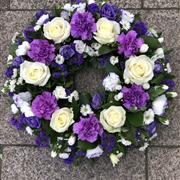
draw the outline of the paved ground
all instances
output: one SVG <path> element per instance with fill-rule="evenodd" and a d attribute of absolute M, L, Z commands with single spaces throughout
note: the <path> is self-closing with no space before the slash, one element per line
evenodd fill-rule
<path fill-rule="evenodd" d="M 86 160 L 80 167 L 67 167 L 58 159 L 51 159 L 48 150 L 43 149 L 38 149 L 33 146 L 33 141 L 27 134 L 18 132 L 9 126 L 7 122 L 8 119 L 11 115 L 9 108 L 9 102 L 1 93 L 0 98 L 0 176 L 2 180 L 61 180 L 68 180 L 72 179 L 85 180 L 89 179 L 98 180 L 104 180 L 108 179 L 117 180 L 180 180 L 180 122 L 180 98 L 174 101 L 171 107 L 171 111 L 169 115 L 171 122 L 169 127 L 165 127 L 159 128 L 158 137 L 151 146 L 145 153 L 141 153 L 134 149 L 132 150 L 126 158 L 123 158 L 117 167 L 113 169 L 108 159 L 99 160 L 95 166 L 91 166 Z M 141 12 L 144 20 L 150 25 L 154 25 L 158 29 L 162 30 L 165 38 L 165 45 L 174 48 L 174 52 L 171 54 L 174 73 L 177 75 L 176 82 L 178 83 L 177 90 L 180 94 L 180 31 L 180 0 L 121 0 L 116 2 L 122 7 L 129 9 L 133 12 Z M 2 76 L 6 60 L 8 45 L 13 34 L 13 32 L 21 30 L 28 22 L 36 10 L 44 8 L 50 9 L 55 3 L 63 1 L 53 0 L 0 0 L 0 75 Z M 83 81 L 84 83 L 79 83 L 79 89 L 84 88 L 90 89 L 92 91 L 96 85 L 89 87 L 88 82 Z M 93 73 L 89 73 L 85 75 L 92 79 Z M 0 89 L 4 81 L 1 78 L 0 83 Z M 96 77 L 97 83 L 100 77 Z"/>

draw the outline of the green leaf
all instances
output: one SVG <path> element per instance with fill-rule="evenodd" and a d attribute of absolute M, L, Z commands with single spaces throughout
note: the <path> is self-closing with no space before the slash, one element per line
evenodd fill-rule
<path fill-rule="evenodd" d="M 102 55 L 107 54 L 116 50 L 117 50 L 117 48 L 108 46 L 106 45 L 102 46 L 99 50 L 99 55 Z"/>
<path fill-rule="evenodd" d="M 91 98 L 90 94 L 88 93 L 82 93 L 80 96 L 80 104 L 85 104 L 83 105 L 90 104 Z"/>
<path fill-rule="evenodd" d="M 160 47 L 161 45 L 157 38 L 156 38 L 149 36 L 144 36 L 143 39 L 144 39 L 144 43 L 147 44 L 148 44 L 148 46 L 152 49 L 156 49 Z"/>
<path fill-rule="evenodd" d="M 73 99 L 72 104 L 74 115 L 74 119 L 77 119 L 79 116 L 79 109 L 80 107 L 78 102 Z"/>
<path fill-rule="evenodd" d="M 113 65 L 109 63 L 108 62 L 105 68 L 105 71 L 108 73 L 113 72 L 121 76 L 123 75 L 123 73 L 118 67 Z"/>
<path fill-rule="evenodd" d="M 139 127 L 143 126 L 144 122 L 143 124 L 143 116 L 144 112 L 140 111 L 142 112 L 131 113 L 127 113 L 127 116 L 126 116 L 129 123 L 135 127 Z"/>
<path fill-rule="evenodd" d="M 16 55 L 16 51 L 18 47 L 18 45 L 16 44 L 12 44 L 11 46 L 10 44 L 9 50 L 9 54 L 11 54 L 14 58 Z"/>
<path fill-rule="evenodd" d="M 159 96 L 166 92 L 167 90 L 168 89 L 163 89 L 162 86 L 158 86 L 160 87 L 154 87 L 149 90 L 150 99 L 153 100 L 154 100 Z"/>
<path fill-rule="evenodd" d="M 89 149 L 93 149 L 97 147 L 97 143 L 92 143 L 85 141 L 80 141 L 79 139 L 78 143 L 78 147 L 80 150 L 87 151 Z"/>

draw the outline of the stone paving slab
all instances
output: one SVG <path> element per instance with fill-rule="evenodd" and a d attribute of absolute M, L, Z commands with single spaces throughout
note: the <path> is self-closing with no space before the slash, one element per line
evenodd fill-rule
<path fill-rule="evenodd" d="M 0 10 L 4 9 L 2 10 L 7 9 L 8 9 L 9 5 L 9 0 L 0 0 Z"/>
<path fill-rule="evenodd" d="M 144 7 L 147 8 L 178 8 L 179 6 L 179 0 L 144 0 Z"/>
<path fill-rule="evenodd" d="M 148 174 L 149 180 L 179 180 L 180 176 L 180 148 L 151 148 L 150 150 L 149 148 L 148 159 L 148 170 L 149 170 Z"/>
<path fill-rule="evenodd" d="M 145 162 L 144 164 L 145 157 L 144 153 L 132 149 L 126 158 L 122 158 L 121 161 L 117 167 L 113 168 L 112 165 L 108 159 L 102 159 L 98 160 L 96 164 L 95 163 L 93 167 L 88 161 L 83 161 L 80 166 L 69 166 L 65 165 L 59 158 L 53 159 L 51 158 L 48 150 L 43 149 L 39 149 L 31 147 L 6 147 L 3 149 L 2 172 L 2 180 L 50 180 L 48 179 L 57 180 L 100 180 L 111 179 L 116 180 L 120 179 L 125 180 L 145 180 Z"/>

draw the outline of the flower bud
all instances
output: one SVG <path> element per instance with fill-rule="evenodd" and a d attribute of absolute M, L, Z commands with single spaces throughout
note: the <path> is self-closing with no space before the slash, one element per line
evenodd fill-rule
<path fill-rule="evenodd" d="M 140 52 L 143 53 L 147 52 L 149 48 L 150 47 L 146 44 L 143 44 L 140 49 Z"/>
<path fill-rule="evenodd" d="M 76 138 L 74 135 L 71 135 L 68 140 L 68 145 L 72 146 L 73 145 L 75 144 Z"/>

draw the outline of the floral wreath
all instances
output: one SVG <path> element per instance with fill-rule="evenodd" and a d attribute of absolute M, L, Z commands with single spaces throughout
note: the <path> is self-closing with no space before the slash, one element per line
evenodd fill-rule
<path fill-rule="evenodd" d="M 57 6 L 51 14 L 44 11 L 38 11 L 35 15 L 32 23 L 20 34 L 16 32 L 12 40 L 5 75 L 9 78 L 5 83 L 2 91 L 12 97 L 13 101 L 11 107 L 14 117 L 10 119 L 10 123 L 19 130 L 25 130 L 31 135 L 36 135 L 35 144 L 40 147 L 50 147 L 52 158 L 58 156 L 63 159 L 65 163 L 69 164 L 73 162 L 77 162 L 85 157 L 91 159 L 104 155 L 109 156 L 113 166 L 118 162 L 120 157 L 125 154 L 127 149 L 134 146 L 139 147 L 140 152 L 144 150 L 148 147 L 150 141 L 157 136 L 156 130 L 158 122 L 168 126 L 169 122 L 164 113 L 168 106 L 168 102 L 178 94 L 172 90 L 175 86 L 168 55 L 171 51 L 162 49 L 163 38 L 161 34 L 150 28 L 141 20 L 139 15 L 135 15 L 112 4 L 108 3 L 97 3 L 91 0 L 87 3 L 69 4 Z M 106 74 L 101 87 L 93 94 L 85 93 L 78 93 L 75 89 L 74 79 L 75 73 L 89 66 L 102 71 Z"/>

